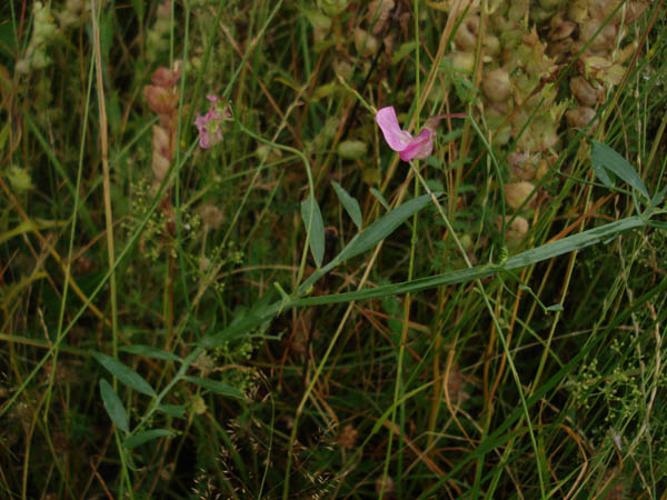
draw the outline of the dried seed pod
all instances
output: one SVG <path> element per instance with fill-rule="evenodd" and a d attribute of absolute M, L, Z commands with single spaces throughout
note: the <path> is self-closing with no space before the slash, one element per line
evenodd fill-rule
<path fill-rule="evenodd" d="M 168 115 L 174 112 L 178 105 L 178 96 L 170 90 L 161 86 L 153 85 L 148 85 L 144 87 L 144 96 L 148 103 L 150 110 L 159 115 Z"/>
<path fill-rule="evenodd" d="M 221 210 L 217 207 L 209 203 L 204 205 L 200 208 L 200 215 L 203 223 L 205 227 L 212 229 L 216 229 L 220 228 L 223 222 L 223 214 Z"/>
<path fill-rule="evenodd" d="M 508 72 L 502 68 L 498 68 L 487 73 L 485 76 L 482 83 L 482 89 L 485 96 L 490 100 L 497 103 L 507 101 L 511 95 L 512 89 L 512 84 L 510 80 Z"/>
<path fill-rule="evenodd" d="M 151 165 L 154 176 L 154 180 L 158 183 L 162 182 L 167 174 L 169 169 L 170 163 L 169 159 L 163 156 L 157 154 L 153 154 L 152 159 Z"/>
<path fill-rule="evenodd" d="M 568 125 L 573 128 L 578 128 L 582 129 L 587 127 L 588 125 L 592 123 L 595 118 L 595 110 L 589 107 L 582 106 L 577 108 L 566 111 L 566 117 Z"/>
<path fill-rule="evenodd" d="M 508 155 L 507 158 L 512 177 L 524 181 L 531 181 L 535 176 L 535 159 L 529 152 L 515 152 Z"/>
<path fill-rule="evenodd" d="M 552 41 L 559 41 L 567 38 L 571 36 L 577 28 L 577 24 L 572 21 L 565 20 L 559 15 L 553 17 L 550 24 L 549 39 Z"/>
<path fill-rule="evenodd" d="M 165 67 L 159 67 L 153 74 L 151 78 L 153 85 L 162 87 L 167 88 L 173 87 L 178 81 L 180 77 L 180 71 L 177 69 L 169 69 Z"/>
<path fill-rule="evenodd" d="M 468 17 L 462 21 L 455 35 L 454 42 L 457 48 L 464 51 L 473 51 L 476 47 L 479 30 L 480 18 L 476 15 Z"/>
<path fill-rule="evenodd" d="M 505 235 L 505 239 L 510 246 L 515 246 L 520 243 L 529 231 L 529 223 L 524 217 L 518 216 L 514 217 L 506 216 L 505 220 L 510 223 L 506 228 Z M 498 216 L 498 226 L 500 227 L 502 222 L 502 218 Z"/>
<path fill-rule="evenodd" d="M 588 44 L 588 49 L 593 52 L 597 53 L 612 50 L 614 49 L 618 32 L 617 26 L 613 24 L 608 24 L 603 27 L 601 22 L 595 19 L 591 19 L 581 25 L 581 32 L 579 37 L 581 41 Z"/>
<path fill-rule="evenodd" d="M 475 55 L 469 52 L 465 52 L 455 51 L 449 55 L 449 59 L 454 69 L 464 73 L 470 74 L 474 70 L 475 62 Z"/>
<path fill-rule="evenodd" d="M 163 156 L 169 155 L 170 148 L 170 144 L 169 133 L 162 127 L 158 125 L 154 125 L 152 129 L 152 145 L 153 151 Z"/>
<path fill-rule="evenodd" d="M 516 210 L 523 206 L 524 204 L 529 198 L 535 187 L 530 182 L 524 181 L 506 184 L 504 187 L 505 198 L 507 203 L 512 209 Z"/>
<path fill-rule="evenodd" d="M 395 0 L 372 0 L 368 6 L 367 20 L 373 34 L 377 35 L 383 32 L 389 21 L 391 13 L 395 6 Z"/>
<path fill-rule="evenodd" d="M 536 180 L 540 180 L 548 173 L 549 167 L 549 163 L 546 159 L 541 159 L 538 163 L 538 164 L 535 170 L 535 178 Z"/>
<path fill-rule="evenodd" d="M 387 476 L 383 476 L 375 480 L 375 487 L 377 495 L 382 495 L 390 497 L 394 495 L 395 489 L 395 485 L 394 481 L 391 477 Z"/>
<path fill-rule="evenodd" d="M 362 56 L 367 57 L 372 55 L 376 53 L 379 45 L 378 40 L 372 35 L 363 29 L 357 28 L 354 32 L 354 43 L 358 54 Z"/>
<path fill-rule="evenodd" d="M 601 96 L 600 89 L 597 89 L 582 77 L 578 76 L 571 79 L 570 82 L 570 88 L 573 94 L 580 104 L 584 106 L 593 107 L 599 100 Z"/>
<path fill-rule="evenodd" d="M 496 56 L 500 54 L 501 46 L 499 38 L 494 35 L 486 35 L 484 38 L 483 43 L 486 55 L 492 56 Z"/>
<path fill-rule="evenodd" d="M 568 18 L 577 23 L 582 23 L 586 18 L 588 14 L 588 6 L 589 0 L 574 0 L 569 4 L 568 9 Z"/>

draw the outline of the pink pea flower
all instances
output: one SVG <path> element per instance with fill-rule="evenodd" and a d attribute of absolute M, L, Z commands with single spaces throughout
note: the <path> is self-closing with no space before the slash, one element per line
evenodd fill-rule
<path fill-rule="evenodd" d="M 409 132 L 400 128 L 395 110 L 393 106 L 389 106 L 379 110 L 376 115 L 376 122 L 382 131 L 385 140 L 391 149 L 399 153 L 401 160 L 408 162 L 414 159 L 424 159 L 431 155 L 433 148 L 433 144 L 435 133 L 434 124 L 428 123 L 417 136 L 413 137 Z"/>
<path fill-rule="evenodd" d="M 197 127 L 199 134 L 199 146 L 203 149 L 207 149 L 223 140 L 223 132 L 222 128 L 223 122 L 231 119 L 232 117 L 230 108 L 228 104 L 223 104 L 223 100 L 215 95 L 208 95 L 207 98 L 210 102 L 209 110 L 204 114 L 198 115 L 193 123 Z"/>

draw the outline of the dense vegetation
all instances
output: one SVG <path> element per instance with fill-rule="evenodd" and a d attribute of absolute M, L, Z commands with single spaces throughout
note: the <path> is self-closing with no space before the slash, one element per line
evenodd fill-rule
<path fill-rule="evenodd" d="M 667 160 L 667 12 L 663 1 L 595 0 L 308 0 L 46 1 L 8 0 L 0 5 L 0 409 L 0 498 L 664 498 L 667 484 L 667 341 L 667 244 L 664 202 Z"/>

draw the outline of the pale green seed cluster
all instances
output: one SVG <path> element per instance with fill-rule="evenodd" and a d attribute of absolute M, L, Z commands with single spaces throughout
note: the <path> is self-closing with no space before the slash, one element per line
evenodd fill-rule
<path fill-rule="evenodd" d="M 33 14 L 34 18 L 31 38 L 23 58 L 17 62 L 16 69 L 18 73 L 27 74 L 35 70 L 43 69 L 50 65 L 51 59 L 47 52 L 48 46 L 57 37 L 58 29 L 54 17 L 49 6 L 38 1 L 33 4 Z"/>
<path fill-rule="evenodd" d="M 480 64 L 481 116 L 493 144 L 505 150 L 510 174 L 504 189 L 505 202 L 514 213 L 506 234 L 509 240 L 520 240 L 527 233 L 529 225 L 525 218 L 538 194 L 535 188 L 541 179 L 554 165 L 561 145 L 559 137 L 564 124 L 573 129 L 588 129 L 594 126 L 599 107 L 612 88 L 620 83 L 625 72 L 623 64 L 637 47 L 627 41 L 631 25 L 644 10 L 641 2 L 621 2 L 617 0 L 577 0 L 566 2 L 560 0 L 518 1 L 498 0 L 489 4 L 485 13 L 479 3 L 471 7 L 462 19 L 454 36 L 454 49 L 448 56 L 449 64 L 471 80 Z M 569 70 L 569 92 L 564 94 L 558 85 L 561 72 Z"/>
<path fill-rule="evenodd" d="M 166 0 L 157 7 L 156 18 L 154 23 L 147 33 L 146 38 L 146 56 L 148 61 L 153 62 L 157 60 L 161 54 L 165 52 L 169 49 L 171 26 L 171 0 Z"/>
<path fill-rule="evenodd" d="M 16 64 L 16 72 L 26 75 L 38 70 L 45 69 L 51 64 L 52 60 L 48 53 L 49 47 L 61 36 L 71 29 L 81 25 L 90 11 L 89 1 L 81 0 L 67 0 L 62 10 L 54 13 L 49 4 L 38 1 L 34 2 L 32 9 L 33 20 L 31 37 L 23 56 Z"/>

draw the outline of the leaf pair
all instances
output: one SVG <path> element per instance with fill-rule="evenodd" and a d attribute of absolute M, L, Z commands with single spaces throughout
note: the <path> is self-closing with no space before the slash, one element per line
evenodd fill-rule
<path fill-rule="evenodd" d="M 301 213 L 302 219 L 306 228 L 307 240 L 313 257 L 318 267 L 322 267 L 325 249 L 325 235 L 324 224 L 320 208 L 313 196 L 311 195 L 301 203 Z M 335 191 L 342 205 L 359 230 L 362 226 L 362 216 L 360 207 L 358 201 L 347 192 L 341 185 L 336 182 L 332 182 Z"/>
<path fill-rule="evenodd" d="M 127 434 L 129 434 L 129 419 L 126 409 L 111 385 L 104 379 L 100 379 L 100 391 L 104 407 L 112 421 L 117 427 Z M 141 431 L 128 436 L 123 443 L 125 449 L 132 449 L 152 440 L 162 437 L 172 436 L 173 432 L 166 429 L 149 429 L 151 430 Z M 175 406 L 171 405 L 172 408 L 167 409 L 173 413 L 176 413 Z M 176 412 L 180 415 L 180 411 Z"/>

